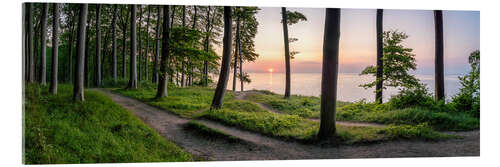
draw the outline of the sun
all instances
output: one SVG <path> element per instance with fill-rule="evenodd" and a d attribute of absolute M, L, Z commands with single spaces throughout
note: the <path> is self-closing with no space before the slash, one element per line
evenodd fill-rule
<path fill-rule="evenodd" d="M 273 68 L 270 68 L 269 67 L 268 72 L 272 73 L 273 72 Z"/>

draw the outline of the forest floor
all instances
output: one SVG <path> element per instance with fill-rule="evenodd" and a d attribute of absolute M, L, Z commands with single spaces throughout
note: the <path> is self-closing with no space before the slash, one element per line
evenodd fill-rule
<path fill-rule="evenodd" d="M 347 158 L 418 157 L 439 157 L 462 156 L 479 156 L 480 151 L 479 140 L 480 133 L 479 130 L 460 132 L 444 132 L 446 133 L 461 136 L 461 138 L 438 141 L 404 140 L 385 141 L 377 143 L 333 146 L 322 144 L 306 144 L 295 141 L 283 140 L 240 129 L 204 119 L 195 121 L 199 124 L 237 138 L 238 142 L 227 140 L 218 140 L 208 139 L 199 133 L 186 129 L 186 125 L 193 119 L 181 117 L 173 113 L 150 105 L 135 99 L 114 93 L 106 89 L 92 89 L 108 95 L 115 102 L 131 112 L 166 138 L 202 160 L 275 160 L 298 159 L 324 159 Z M 386 126 L 381 124 L 349 122 L 337 122 L 340 124 L 355 126 Z M 235 94 L 237 99 L 245 99 L 246 93 Z M 264 108 L 273 112 L 277 112 L 263 104 L 259 104 Z"/>

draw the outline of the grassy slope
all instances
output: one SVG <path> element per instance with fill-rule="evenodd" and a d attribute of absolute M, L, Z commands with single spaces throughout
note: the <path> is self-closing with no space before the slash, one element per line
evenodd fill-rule
<path fill-rule="evenodd" d="M 228 91 L 226 95 L 224 104 L 222 110 L 209 110 L 209 106 L 213 95 L 213 89 L 196 87 L 190 88 L 181 88 L 169 87 L 169 97 L 159 100 L 152 100 L 155 95 L 155 90 L 150 88 L 143 88 L 136 90 L 132 90 L 116 89 L 115 92 L 144 101 L 150 104 L 175 113 L 184 117 L 192 117 L 212 120 L 236 127 L 270 136 L 286 139 L 309 141 L 314 140 L 319 126 L 319 122 L 308 120 L 296 115 L 284 114 L 278 114 L 267 111 L 255 103 L 247 100 L 236 100 L 233 93 Z M 409 126 L 391 126 L 386 128 L 368 127 L 350 127 L 338 125 L 338 135 L 343 143 L 347 144 L 373 142 L 403 138 L 407 138 L 429 140 L 434 140 L 452 137 L 433 131 L 430 127 L 423 125 L 413 128 Z M 303 97 L 293 96 L 291 101 L 291 105 L 297 105 L 297 100 Z M 192 123 L 191 127 L 204 130 Z M 194 115 L 198 111 L 205 111 L 200 114 Z M 313 97 L 304 97 L 307 98 L 315 98 Z M 397 129 L 396 131 L 391 129 Z"/>
<path fill-rule="evenodd" d="M 429 109 L 417 108 L 393 109 L 387 104 L 377 105 L 379 104 L 360 102 L 354 103 L 342 102 L 337 103 L 337 120 L 368 122 L 387 124 L 407 124 L 416 125 L 425 123 L 434 128 L 440 130 L 471 130 L 479 128 L 479 119 L 475 118 L 463 113 L 454 113 L 431 111 Z M 290 100 L 284 100 L 281 95 L 276 94 L 266 91 L 258 91 L 261 93 L 254 93 L 247 95 L 247 98 L 252 101 L 266 104 L 274 109 L 283 113 L 300 116 L 306 118 L 319 118 L 320 110 L 320 99 L 316 97 L 298 96 L 292 96 Z"/>
<path fill-rule="evenodd" d="M 209 109 L 213 96 L 213 89 L 199 87 L 185 88 L 176 88 L 168 87 L 168 97 L 157 100 L 153 99 L 156 94 L 156 89 L 146 88 L 142 88 L 135 90 L 117 89 L 113 91 L 122 94 L 126 96 L 138 99 L 152 105 L 175 113 L 183 117 L 192 117 L 196 112 L 205 110 Z M 234 99 L 234 95 L 228 91 L 224 98 L 226 101 Z"/>
<path fill-rule="evenodd" d="M 112 101 L 109 97 L 97 92 L 91 91 L 85 91 L 86 101 L 83 103 L 72 103 L 72 85 L 59 85 L 59 95 L 51 95 L 47 93 L 47 87 L 41 87 L 37 85 L 27 85 L 26 89 L 25 110 L 25 147 L 25 163 L 30 164 L 61 163 L 89 163 L 134 162 L 177 161 L 191 161 L 193 157 L 174 144 L 166 140 L 152 129 L 146 125 L 131 113 Z"/>

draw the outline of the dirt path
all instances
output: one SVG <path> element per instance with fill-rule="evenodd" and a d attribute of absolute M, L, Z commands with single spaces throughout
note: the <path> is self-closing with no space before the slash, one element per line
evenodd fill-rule
<path fill-rule="evenodd" d="M 346 121 L 336 121 L 336 124 L 347 126 L 353 126 L 364 127 L 368 126 L 377 127 L 383 127 L 387 126 L 383 124 L 371 123 L 360 122 Z M 235 98 L 241 100 L 249 100 L 245 97 L 249 94 L 256 93 L 256 94 L 261 92 L 250 90 L 249 91 L 239 92 L 234 93 L 236 94 Z M 282 114 L 281 112 L 274 109 L 270 106 L 266 104 L 257 102 L 253 102 L 259 105 L 261 107 L 271 112 Z M 319 118 L 306 118 L 306 119 L 314 121 L 320 121 Z"/>
<path fill-rule="evenodd" d="M 103 93 L 111 97 L 114 101 L 133 113 L 167 139 L 174 142 L 185 150 L 195 155 L 204 159 L 217 160 L 264 160 L 307 159 L 361 158 L 394 157 L 430 157 L 453 156 L 479 156 L 479 131 L 463 132 L 456 132 L 457 135 L 465 136 L 464 138 L 438 142 L 408 141 L 396 141 L 367 145 L 328 147 L 316 145 L 307 145 L 299 143 L 282 141 L 277 139 L 223 125 L 215 122 L 203 120 L 198 121 L 209 127 L 217 129 L 248 142 L 244 143 L 230 143 L 220 140 L 209 140 L 184 129 L 183 125 L 189 121 L 189 120 L 131 98 L 116 94 L 104 89 L 92 89 Z"/>

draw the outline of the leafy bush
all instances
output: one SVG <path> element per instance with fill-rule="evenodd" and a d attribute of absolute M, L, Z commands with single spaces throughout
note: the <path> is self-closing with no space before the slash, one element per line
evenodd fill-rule
<path fill-rule="evenodd" d="M 471 71 L 466 75 L 462 77 L 459 77 L 460 83 L 462 87 L 457 95 L 453 97 L 452 104 L 458 111 L 469 113 L 475 117 L 479 118 L 480 114 L 480 53 L 478 49 L 470 54 L 469 59 L 469 63 L 471 66 Z"/>

